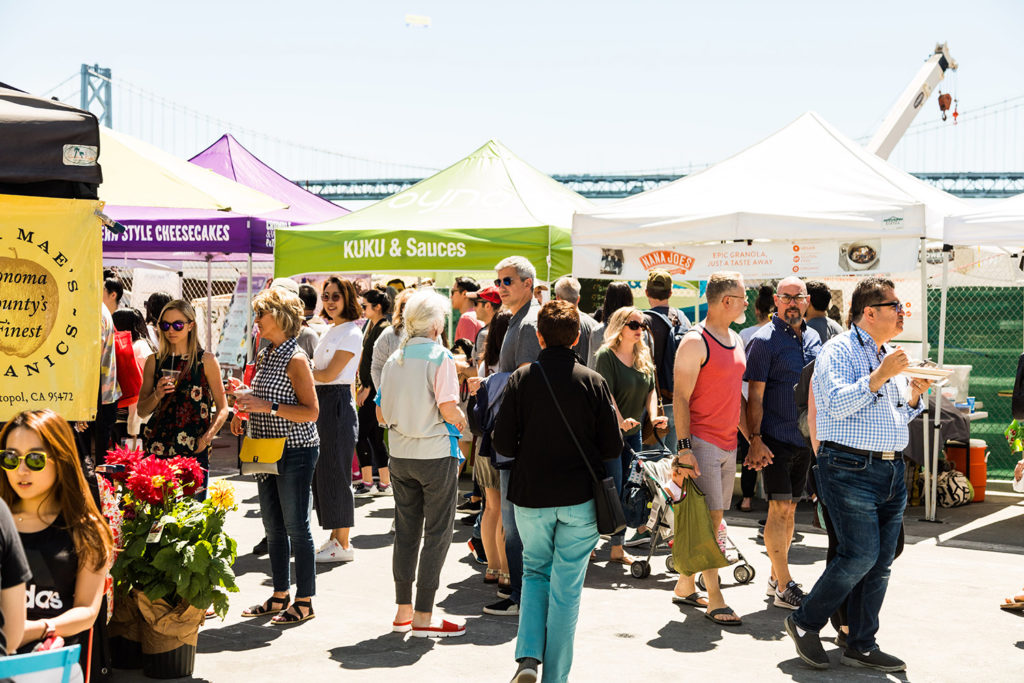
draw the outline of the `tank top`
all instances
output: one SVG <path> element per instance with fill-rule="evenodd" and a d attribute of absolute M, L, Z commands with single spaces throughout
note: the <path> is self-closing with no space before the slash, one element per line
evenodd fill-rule
<path fill-rule="evenodd" d="M 691 434 L 724 450 L 737 449 L 737 431 L 739 423 L 742 393 L 741 388 L 745 367 L 745 354 L 739 338 L 730 329 L 730 338 L 733 342 L 733 346 L 725 346 L 705 329 L 703 323 L 693 326 L 686 334 L 698 333 L 702 336 L 707 352 L 707 357 L 699 372 L 689 403 Z"/>

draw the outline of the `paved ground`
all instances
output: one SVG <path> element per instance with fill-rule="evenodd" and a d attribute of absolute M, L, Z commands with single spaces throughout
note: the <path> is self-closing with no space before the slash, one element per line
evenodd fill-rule
<path fill-rule="evenodd" d="M 235 567 L 241 592 L 234 597 L 227 621 L 210 621 L 201 631 L 194 680 L 215 682 L 292 681 L 297 674 L 312 680 L 376 681 L 507 681 L 514 670 L 515 618 L 482 615 L 479 607 L 494 600 L 493 591 L 482 583 L 482 568 L 470 560 L 466 546 L 470 529 L 459 523 L 442 577 L 439 610 L 467 621 L 467 636 L 435 643 L 389 633 L 393 610 L 393 586 L 390 574 L 392 499 L 357 500 L 356 562 L 318 567 L 317 619 L 288 629 L 270 626 L 266 620 L 244 620 L 237 613 L 269 595 L 269 561 L 242 554 Z M 1024 497 L 991 493 L 986 502 L 940 513 L 942 524 L 919 522 L 921 507 L 908 511 L 906 552 L 896 561 L 883 613 L 879 643 L 908 662 L 908 673 L 890 680 L 925 681 L 1019 681 L 1024 679 L 1024 620 L 996 608 L 1002 597 L 1024 585 Z M 585 682 L 635 679 L 725 681 L 740 679 L 814 681 L 883 681 L 887 677 L 838 664 L 839 651 L 827 642 L 834 666 L 824 673 L 811 670 L 798 659 L 781 626 L 787 611 L 770 606 L 764 591 L 770 565 L 756 537 L 757 519 L 765 513 L 728 513 L 732 538 L 758 571 L 753 585 L 728 587 L 725 597 L 744 619 L 743 627 L 729 629 L 710 623 L 697 609 L 676 607 L 669 602 L 674 578 L 666 575 L 661 551 L 650 579 L 634 580 L 620 566 L 607 564 L 607 548 L 599 547 L 599 561 L 591 565 L 582 602 L 571 680 Z M 798 512 L 798 539 L 791 554 L 795 576 L 809 588 L 823 568 L 826 537 L 810 527 L 810 509 Z M 253 481 L 234 475 L 241 505 L 227 525 L 245 551 L 263 535 Z M 234 455 L 219 448 L 214 465 L 228 472 Z M 115 682 L 145 681 L 140 672 L 117 671 Z M 325 535 L 315 529 L 316 543 Z"/>

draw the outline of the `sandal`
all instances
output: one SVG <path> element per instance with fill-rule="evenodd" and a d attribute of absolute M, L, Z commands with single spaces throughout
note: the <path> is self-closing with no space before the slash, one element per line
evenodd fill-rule
<path fill-rule="evenodd" d="M 511 584 L 511 578 L 509 572 L 504 572 L 498 571 L 498 584 L 500 588 L 508 588 Z"/>
<path fill-rule="evenodd" d="M 496 569 L 487 568 L 484 577 L 483 582 L 486 584 L 494 584 L 499 583 L 500 579 L 501 572 Z"/>
<path fill-rule="evenodd" d="M 275 615 L 287 609 L 290 601 L 290 596 L 286 596 L 282 598 L 272 596 L 261 605 L 255 605 L 244 610 L 241 614 L 242 617 L 247 618 L 264 616 L 269 615 Z"/>
<path fill-rule="evenodd" d="M 742 625 L 742 621 L 730 607 L 723 607 L 705 612 L 705 617 L 719 625 L 724 626 L 738 626 Z M 733 620 L 717 618 L 720 616 L 733 616 L 738 618 Z"/>
<path fill-rule="evenodd" d="M 297 612 L 287 611 L 283 611 L 273 618 L 270 623 L 273 625 L 293 625 L 316 617 L 311 604 L 311 598 L 296 599 L 291 606 Z M 303 607 L 309 611 L 303 615 Z"/>
<path fill-rule="evenodd" d="M 680 596 L 674 593 L 672 599 L 673 604 L 682 605 L 686 605 L 704 608 L 708 607 L 708 599 L 706 593 L 698 592 L 694 592 L 686 596 Z"/>

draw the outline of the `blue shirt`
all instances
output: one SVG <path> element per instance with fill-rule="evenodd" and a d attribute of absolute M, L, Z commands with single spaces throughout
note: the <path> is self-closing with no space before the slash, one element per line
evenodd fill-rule
<path fill-rule="evenodd" d="M 822 347 L 819 335 L 802 321 L 800 338 L 791 326 L 774 314 L 770 323 L 763 326 L 752 336 L 746 348 L 747 362 L 744 381 L 765 382 L 762 402 L 763 410 L 759 432 L 776 440 L 796 446 L 806 446 L 806 440 L 799 430 L 794 390 L 804 366 L 816 359 Z M 751 425 L 751 430 L 758 430 L 758 425 Z"/>
<path fill-rule="evenodd" d="M 820 441 L 832 441 L 849 447 L 873 451 L 901 451 L 907 446 L 909 435 L 908 423 L 924 409 L 924 400 L 919 400 L 916 409 L 907 404 L 910 380 L 902 374 L 887 381 L 876 393 L 869 390 L 869 374 L 879 366 L 887 351 L 884 344 L 880 352 L 871 336 L 853 324 L 850 330 L 833 338 L 824 347 L 817 361 L 812 379 L 812 384 L 817 412 L 817 436 Z"/>

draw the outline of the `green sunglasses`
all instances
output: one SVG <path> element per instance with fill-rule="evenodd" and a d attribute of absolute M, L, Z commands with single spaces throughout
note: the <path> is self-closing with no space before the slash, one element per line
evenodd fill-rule
<path fill-rule="evenodd" d="M 13 471 L 18 469 L 20 461 L 24 459 L 26 467 L 30 470 L 38 472 L 45 468 L 48 455 L 45 451 L 37 450 L 30 451 L 22 455 L 13 449 L 5 449 L 0 454 L 0 467 L 9 471 Z"/>

